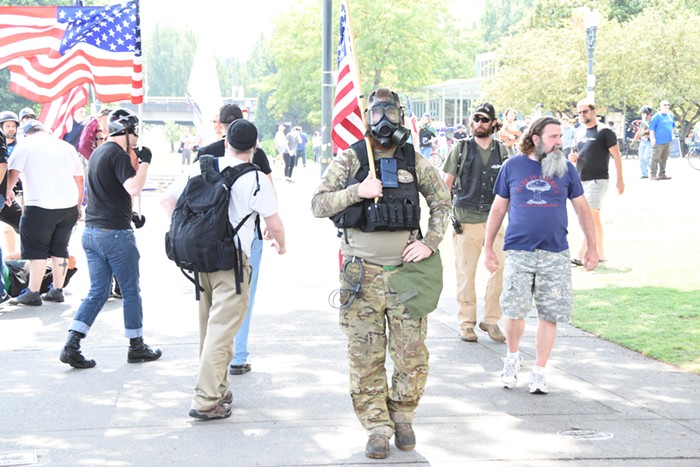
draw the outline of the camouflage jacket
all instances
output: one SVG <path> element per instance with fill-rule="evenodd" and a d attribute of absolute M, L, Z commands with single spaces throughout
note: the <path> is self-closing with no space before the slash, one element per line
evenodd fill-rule
<path fill-rule="evenodd" d="M 314 193 L 312 201 L 312 211 L 315 217 L 329 217 L 362 200 L 358 194 L 358 184 L 347 186 L 348 178 L 355 175 L 360 167 L 360 162 L 355 152 L 351 149 L 346 149 L 333 160 L 319 186 Z M 443 238 L 451 210 L 451 201 L 450 194 L 444 182 L 430 162 L 419 154 L 416 154 L 416 173 L 418 180 L 418 189 L 427 202 L 430 212 L 428 231 L 424 233 L 423 241 L 432 251 L 436 251 Z"/>

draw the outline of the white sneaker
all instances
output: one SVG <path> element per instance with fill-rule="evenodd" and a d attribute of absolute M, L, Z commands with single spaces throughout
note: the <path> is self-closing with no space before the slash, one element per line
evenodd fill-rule
<path fill-rule="evenodd" d="M 547 383 L 545 375 L 542 373 L 536 373 L 531 373 L 529 389 L 530 394 L 546 394 L 549 392 Z"/>
<path fill-rule="evenodd" d="M 501 379 L 504 387 L 510 389 L 514 388 L 517 383 L 517 373 L 521 368 L 521 364 L 520 360 L 513 357 L 503 357 L 504 364 L 503 373 L 502 371 Z"/>

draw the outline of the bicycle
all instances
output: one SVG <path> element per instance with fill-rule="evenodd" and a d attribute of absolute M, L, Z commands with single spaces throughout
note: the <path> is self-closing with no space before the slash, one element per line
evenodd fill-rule
<path fill-rule="evenodd" d="M 433 166 L 438 169 L 441 169 L 445 161 L 443 156 L 437 151 L 433 152 L 432 152 L 429 158 L 430 161 Z"/>
<path fill-rule="evenodd" d="M 700 170 L 700 143 L 691 143 L 687 145 L 688 148 L 685 156 L 688 160 L 689 164 L 696 170 Z"/>

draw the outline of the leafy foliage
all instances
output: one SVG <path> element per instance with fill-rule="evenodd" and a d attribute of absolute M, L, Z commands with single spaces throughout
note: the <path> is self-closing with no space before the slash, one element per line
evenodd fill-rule
<path fill-rule="evenodd" d="M 177 28 L 161 23 L 156 23 L 151 35 L 144 43 L 144 67 L 146 74 L 146 91 L 149 96 L 185 96 L 188 80 L 194 58 L 197 42 L 197 38 L 191 30 Z"/>

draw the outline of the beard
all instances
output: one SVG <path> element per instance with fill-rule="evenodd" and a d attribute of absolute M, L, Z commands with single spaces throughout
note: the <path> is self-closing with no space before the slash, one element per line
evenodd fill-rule
<path fill-rule="evenodd" d="M 538 144 L 536 151 L 537 157 L 541 164 L 542 170 L 542 175 L 547 178 L 552 178 L 556 177 L 561 178 L 565 176 L 568 171 L 567 161 L 563 153 L 561 145 L 556 145 L 549 149 L 545 148 L 543 144 Z"/>

